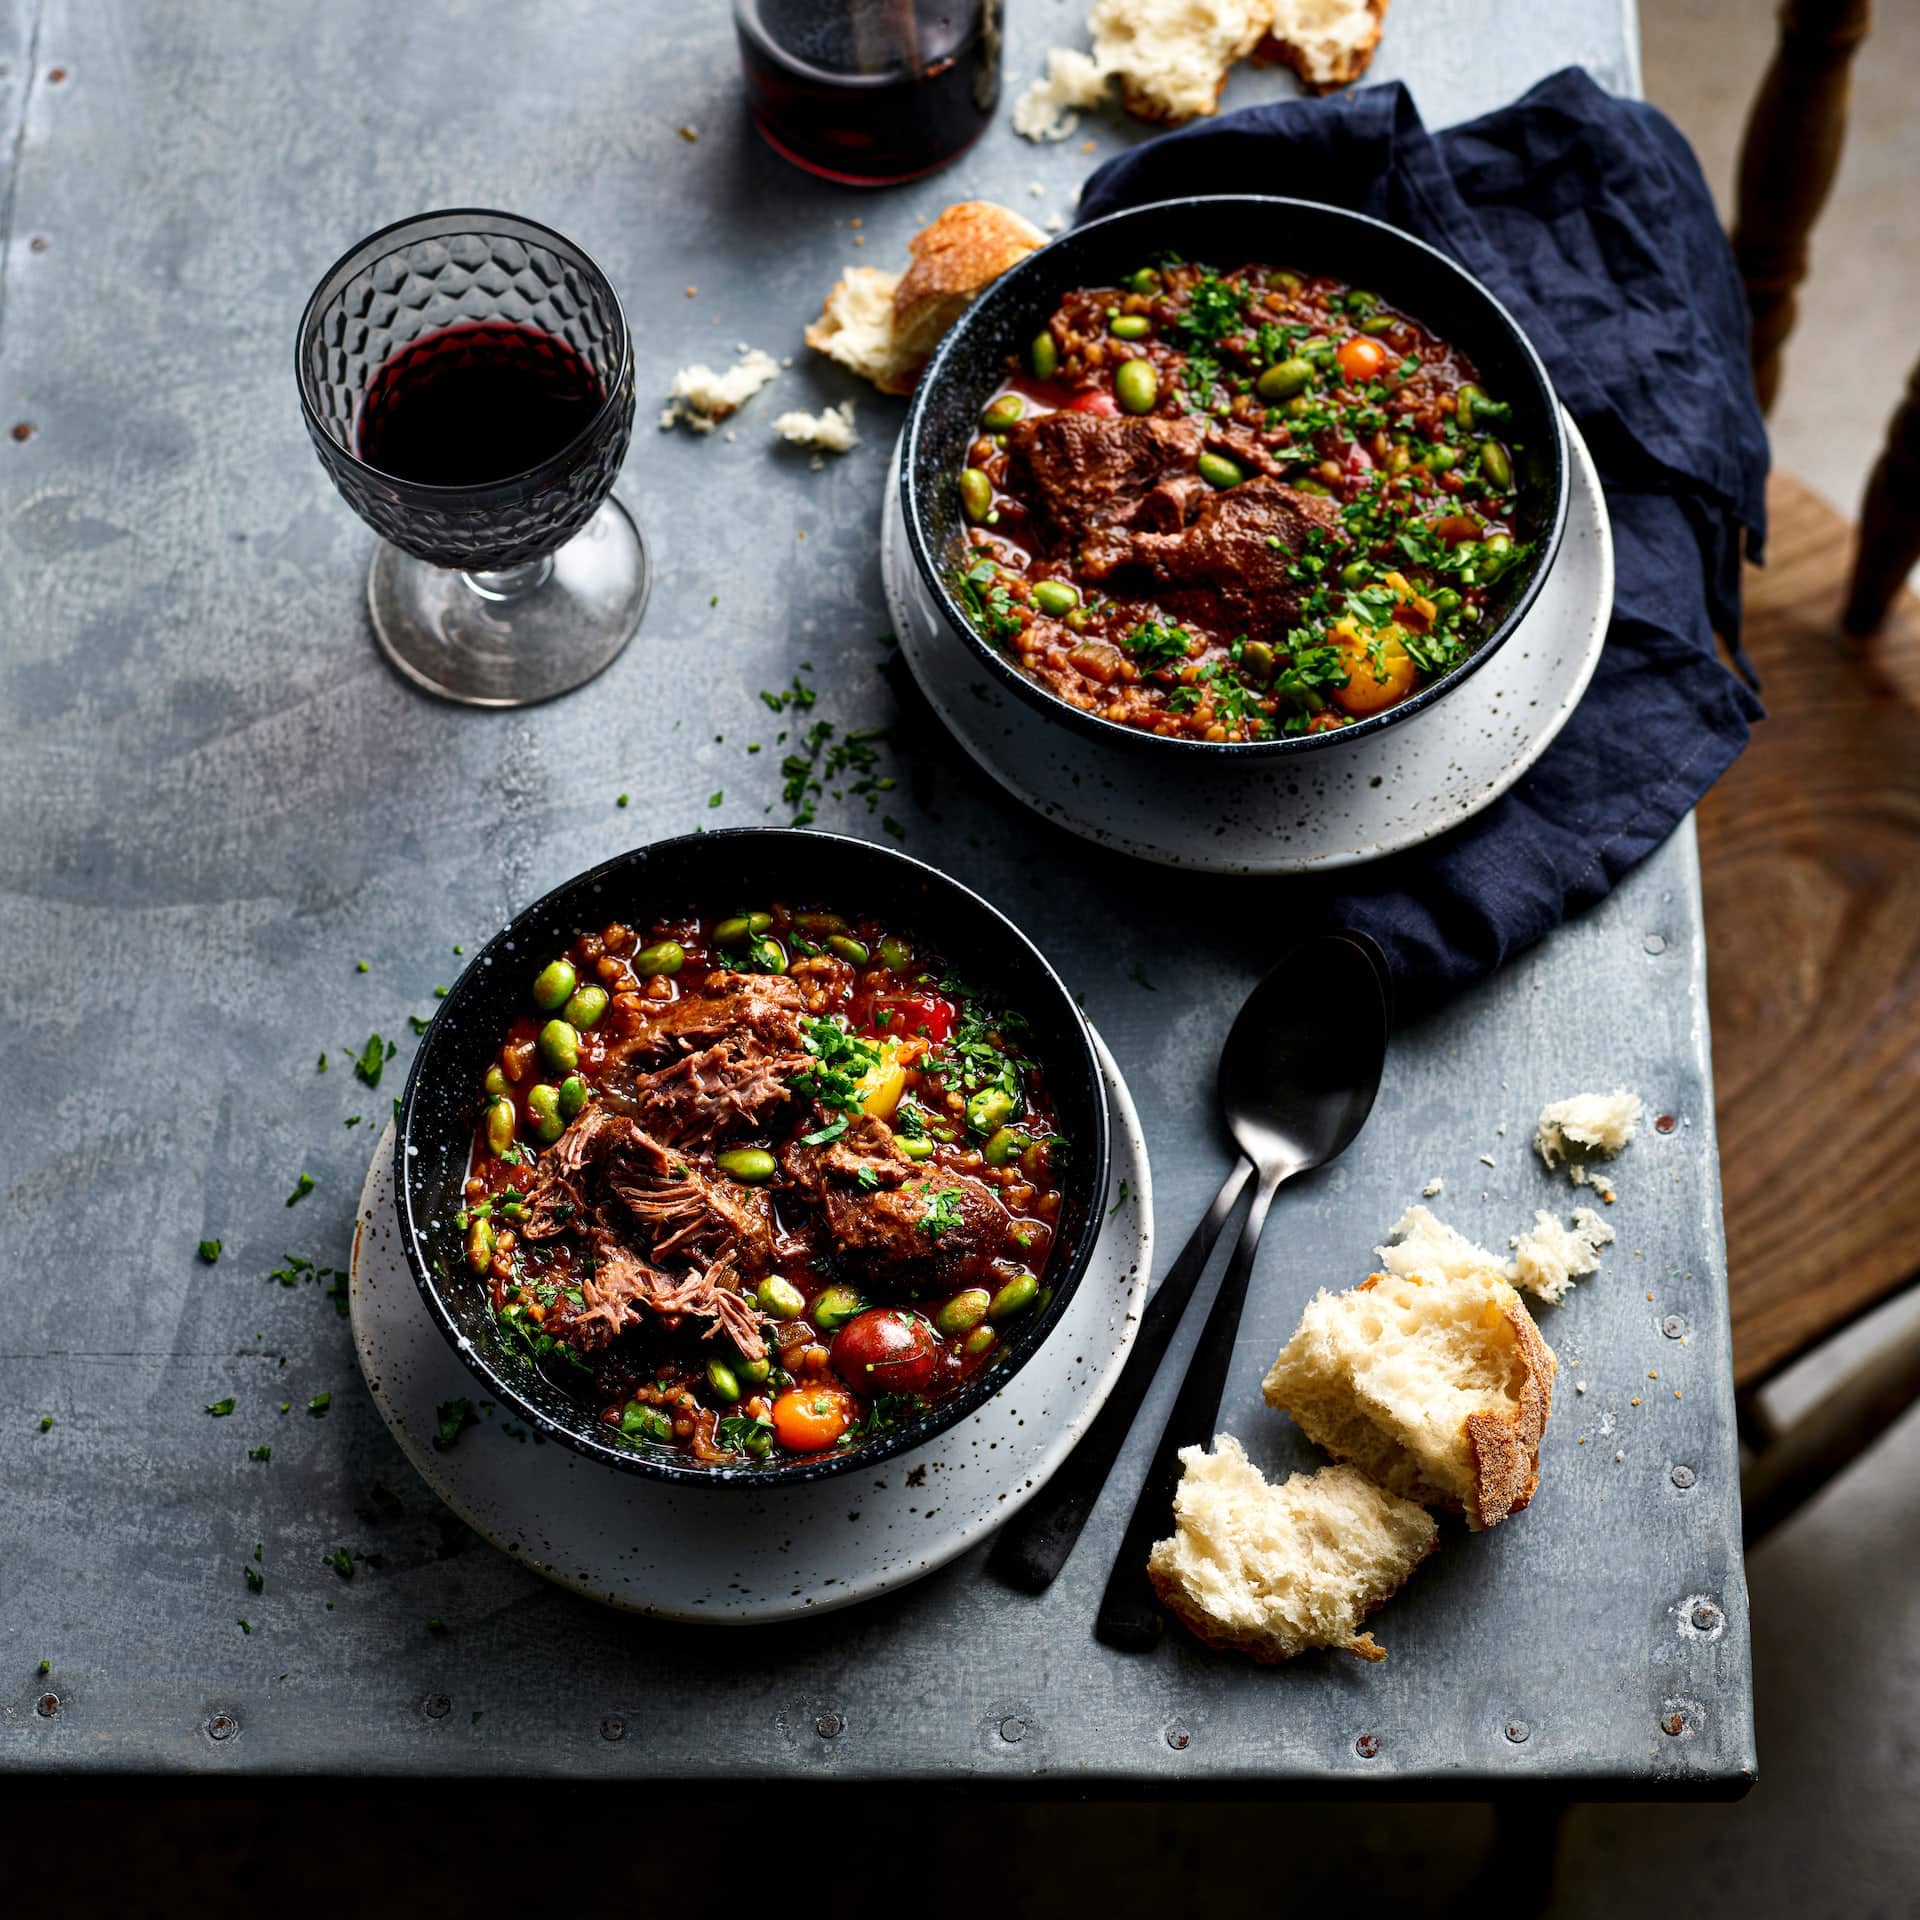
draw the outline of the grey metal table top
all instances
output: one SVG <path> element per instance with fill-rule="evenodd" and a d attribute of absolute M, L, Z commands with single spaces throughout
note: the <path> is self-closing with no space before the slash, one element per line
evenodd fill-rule
<path fill-rule="evenodd" d="M 274 1285 L 283 1252 L 343 1267 L 360 1180 L 386 1100 L 341 1071 L 343 1044 L 406 1031 L 468 949 L 554 881 L 637 839 L 780 816 L 772 720 L 755 696 L 812 662 L 823 716 L 843 726 L 894 720 L 874 551 L 880 478 L 899 411 L 804 355 L 799 331 L 844 262 L 896 262 L 914 225 L 964 193 L 1065 216 L 1088 156 L 994 132 L 945 178 L 862 198 L 810 182 L 765 151 L 745 123 L 724 7 L 480 0 L 457 10 L 21 0 L 0 14 L 0 426 L 32 425 L 0 443 L 0 1050 L 8 1093 L 0 1205 L 8 1327 L 0 1349 L 0 1766 L 15 1769 L 925 1778 L 1160 1791 L 1232 1781 L 1324 1791 L 1476 1792 L 1495 1782 L 1657 1794 L 1740 1791 L 1755 1764 L 1694 842 L 1682 832 L 1608 903 L 1396 1046 L 1377 1116 L 1355 1152 L 1277 1206 L 1223 1418 L 1270 1468 L 1305 1456 L 1256 1383 L 1309 1291 L 1361 1277 L 1374 1241 L 1434 1173 L 1457 1225 L 1497 1244 L 1557 1194 L 1526 1147 L 1542 1099 L 1624 1081 L 1682 1123 L 1626 1156 L 1609 1268 L 1544 1321 L 1564 1363 L 1539 1500 L 1517 1523 L 1449 1545 L 1377 1623 L 1391 1660 L 1251 1672 L 1173 1635 L 1147 1660 L 1107 1654 L 1089 1624 L 1131 1487 L 1115 1486 L 1059 1585 L 1038 1603 L 991 1586 L 975 1553 L 909 1591 L 833 1617 L 744 1633 L 649 1625 L 548 1588 L 454 1522 L 406 1467 L 357 1378 L 346 1325 L 321 1285 Z M 408 690 L 376 658 L 361 600 L 370 536 L 331 492 L 303 437 L 292 378 L 293 321 L 318 271 L 358 235 L 423 205 L 512 206 L 583 241 L 627 298 L 639 345 L 643 422 L 620 490 L 651 538 L 658 578 L 642 637 L 589 696 L 506 716 L 454 710 Z M 1164 1267 L 1226 1166 L 1209 1099 L 1216 1045 L 1294 910 L 1290 887 L 1140 873 L 1039 825 L 910 723 L 888 748 L 903 841 L 1019 914 L 1079 989 L 1131 1080 L 1154 1155 Z M 1566 61 L 1635 87 L 1632 8 L 1553 0 L 1487 21 L 1470 0 L 1426 0 L 1393 13 L 1375 76 L 1407 78 L 1436 123 L 1488 108 Z M 644 409 L 679 365 L 746 340 L 797 361 L 725 439 L 653 432 Z M 863 445 L 818 473 L 769 439 L 773 408 L 858 396 Z M 1008 83 L 1022 84 L 1074 8 L 1014 5 Z M 881 816 L 828 799 L 820 824 L 879 836 Z M 379 1557 L 347 1582 L 321 1563 L 341 1543 Z M 1288 89 L 1270 74 L 1237 78 L 1228 103 Z"/>

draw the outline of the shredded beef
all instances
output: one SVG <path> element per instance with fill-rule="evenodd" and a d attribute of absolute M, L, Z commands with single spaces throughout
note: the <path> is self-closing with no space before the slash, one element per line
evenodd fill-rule
<path fill-rule="evenodd" d="M 632 1139 L 608 1169 L 607 1186 L 636 1222 L 651 1234 L 654 1261 L 676 1256 L 692 1260 L 709 1260 L 726 1251 L 747 1271 L 763 1271 L 772 1254 L 773 1228 L 771 1203 L 765 1192 L 708 1176 L 636 1127 Z"/>
<path fill-rule="evenodd" d="M 745 1029 L 773 1051 L 800 1050 L 805 1000 L 801 988 L 786 976 L 717 972 L 708 976 L 697 992 L 685 993 L 672 1002 L 653 1003 L 650 1015 L 632 1044 L 635 1055 L 651 1058 L 706 1047 Z"/>
<path fill-rule="evenodd" d="M 1017 489 L 1033 498 L 1055 548 L 1070 548 L 1098 530 L 1133 526 L 1144 504 L 1170 476 L 1191 468 L 1203 445 L 1202 429 L 1194 422 L 1153 417 L 1114 417 L 1067 410 L 1020 421 L 1007 434 Z M 1164 523 L 1165 498 L 1155 507 L 1155 524 Z"/>
<path fill-rule="evenodd" d="M 802 1051 L 774 1051 L 750 1031 L 686 1055 L 670 1065 L 635 1077 L 629 1095 L 641 1124 L 657 1138 L 670 1143 L 709 1145 L 730 1132 L 765 1127 L 768 1117 L 791 1098 L 787 1082 L 806 1067 L 810 1057 Z"/>

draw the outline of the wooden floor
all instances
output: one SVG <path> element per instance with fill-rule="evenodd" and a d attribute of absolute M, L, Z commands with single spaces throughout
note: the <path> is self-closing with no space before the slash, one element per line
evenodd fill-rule
<path fill-rule="evenodd" d="M 1904 591 L 1880 636 L 1866 653 L 1839 632 L 1851 548 L 1850 524 L 1792 479 L 1778 476 L 1771 485 L 1768 565 L 1747 572 L 1745 634 L 1769 713 L 1745 754 L 1699 809 L 1711 1004 L 1737 1381 L 1750 1386 L 1908 1281 L 1920 1267 L 1920 598 Z"/>

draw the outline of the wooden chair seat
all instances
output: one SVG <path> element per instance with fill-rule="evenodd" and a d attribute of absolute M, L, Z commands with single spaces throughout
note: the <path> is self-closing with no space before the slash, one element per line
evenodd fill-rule
<path fill-rule="evenodd" d="M 1920 598 L 1902 587 L 1870 652 L 1840 630 L 1853 540 L 1847 521 L 1788 476 L 1771 482 L 1768 565 L 1747 571 L 1744 633 L 1769 711 L 1747 752 L 1699 808 L 1709 979 L 1737 1384 L 1748 1389 L 1915 1277 L 1920 1236 Z"/>

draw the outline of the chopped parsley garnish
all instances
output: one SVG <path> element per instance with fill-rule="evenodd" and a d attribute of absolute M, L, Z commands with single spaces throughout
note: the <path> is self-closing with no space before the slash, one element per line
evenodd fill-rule
<path fill-rule="evenodd" d="M 446 1452 L 454 1446 L 467 1428 L 479 1424 L 470 1398 L 458 1397 L 447 1402 L 436 1404 L 436 1430 L 431 1441 L 435 1451 Z"/>
<path fill-rule="evenodd" d="M 1124 638 L 1124 644 L 1143 668 L 1152 671 L 1188 659 L 1193 646 L 1193 635 L 1182 627 L 1149 621 L 1134 627 Z"/>
<path fill-rule="evenodd" d="M 331 1554 L 323 1556 L 321 1564 L 332 1568 L 340 1578 L 350 1580 L 354 1574 L 354 1560 L 350 1551 L 343 1546 L 337 1546 Z"/>
<path fill-rule="evenodd" d="M 50 1415 L 41 1415 L 39 1423 L 39 1430 L 43 1433 L 50 1431 L 55 1423 L 54 1417 Z"/>
<path fill-rule="evenodd" d="M 243 1565 L 243 1571 L 249 1590 L 258 1593 L 264 1590 L 264 1574 L 257 1568 L 251 1565 Z"/>
<path fill-rule="evenodd" d="M 801 1136 L 802 1144 L 813 1146 L 826 1144 L 843 1136 L 851 1125 L 847 1115 L 843 1113 L 817 1130 Z"/>
<path fill-rule="evenodd" d="M 709 809 L 717 809 L 722 805 L 724 798 L 724 789 L 714 791 L 708 798 L 707 805 Z"/>
<path fill-rule="evenodd" d="M 272 1455 L 272 1448 L 270 1444 L 261 1444 L 248 1450 L 247 1458 L 251 1461 L 262 1463 L 270 1462 Z"/>
<path fill-rule="evenodd" d="M 838 1018 L 808 1018 L 803 1025 L 803 1044 L 815 1063 L 793 1077 L 790 1084 L 796 1092 L 825 1106 L 851 1114 L 862 1112 L 862 1098 L 857 1085 L 860 1077 L 881 1064 L 882 1052 L 876 1044 L 853 1032 Z"/>
<path fill-rule="evenodd" d="M 990 641 L 1004 645 L 1020 632 L 1022 623 L 1014 609 L 1014 602 L 1001 577 L 1001 571 L 992 560 L 982 558 L 966 569 L 955 569 L 949 576 L 949 584 L 975 627 Z"/>
<path fill-rule="evenodd" d="M 919 1190 L 926 1202 L 925 1210 L 917 1224 L 920 1231 L 937 1243 L 943 1235 L 963 1225 L 958 1188 L 931 1189 L 923 1183 Z"/>
<path fill-rule="evenodd" d="M 295 1205 L 314 1189 L 316 1182 L 310 1174 L 304 1171 L 299 1174 L 294 1188 L 287 1198 L 285 1205 L 290 1208 Z"/>
<path fill-rule="evenodd" d="M 205 1413 L 215 1417 L 224 1417 L 232 1414 L 236 1406 L 236 1400 L 232 1395 L 221 1400 L 205 1405 Z"/>
<path fill-rule="evenodd" d="M 331 1404 L 332 1396 L 330 1390 L 314 1396 L 306 1405 L 310 1414 L 316 1417 L 324 1416 Z"/>
<path fill-rule="evenodd" d="M 722 1418 L 716 1425 L 715 1436 L 720 1447 L 733 1452 L 763 1452 L 767 1450 L 775 1432 L 771 1420 L 743 1415 L 733 1415 Z"/>
<path fill-rule="evenodd" d="M 1147 977 L 1142 963 L 1136 960 L 1129 969 L 1128 976 L 1135 984 L 1148 991 L 1158 991 Z"/>
<path fill-rule="evenodd" d="M 198 1257 L 208 1265 L 216 1264 L 220 1258 L 223 1250 L 223 1243 L 219 1238 L 201 1240 L 198 1244 Z"/>
<path fill-rule="evenodd" d="M 397 1050 L 394 1042 L 386 1040 L 376 1032 L 369 1035 L 365 1046 L 353 1061 L 353 1070 L 357 1079 L 370 1088 L 378 1088 L 385 1065 Z"/>

